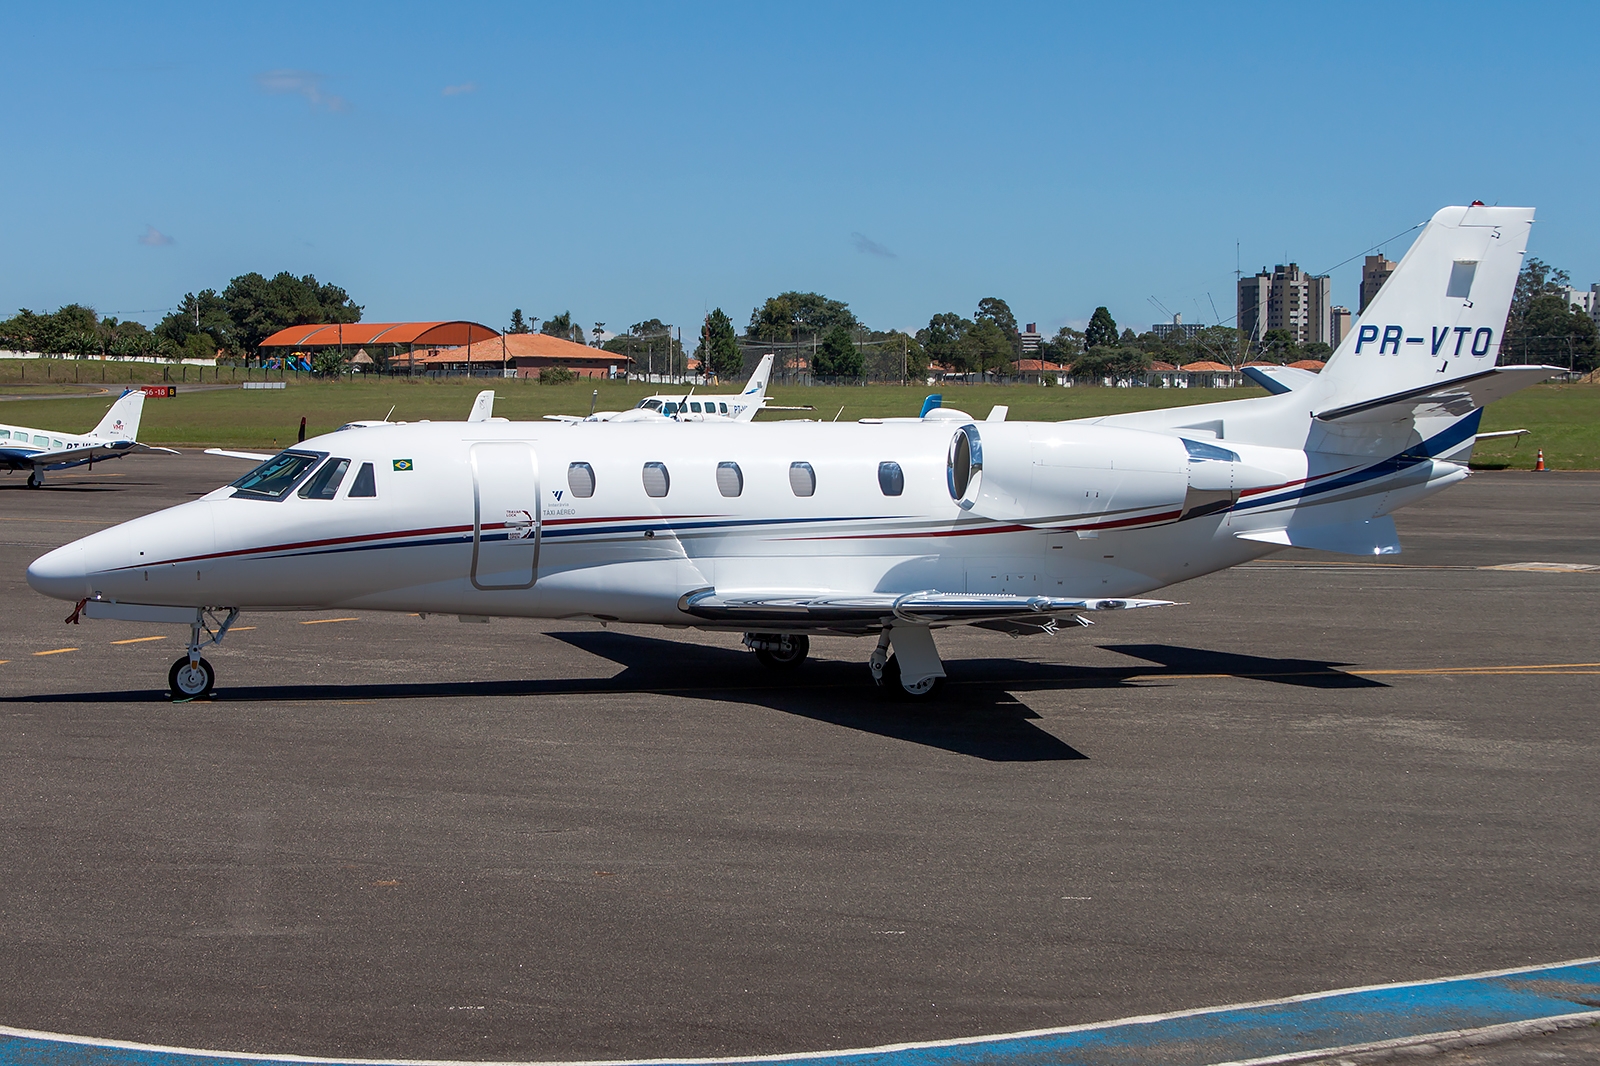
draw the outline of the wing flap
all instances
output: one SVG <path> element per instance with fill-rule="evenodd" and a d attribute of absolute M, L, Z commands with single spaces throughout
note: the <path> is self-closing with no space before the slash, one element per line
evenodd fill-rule
<path fill-rule="evenodd" d="M 678 600 L 680 611 L 712 621 L 811 627 L 835 625 L 875 625 L 897 621 L 915 624 L 963 624 L 1014 619 L 1036 619 L 1040 624 L 1055 615 L 1169 605 L 1171 601 L 1121 598 L 1067 598 L 997 594 L 960 594 L 933 591 L 851 594 L 829 591 L 777 590 L 744 590 L 721 592 L 711 587 L 686 594 Z"/>
<path fill-rule="evenodd" d="M 1237 539 L 1282 546 L 1326 551 L 1343 554 L 1366 556 L 1398 554 L 1402 551 L 1393 518 L 1381 516 L 1373 519 L 1351 522 L 1243 532 L 1235 534 Z"/>

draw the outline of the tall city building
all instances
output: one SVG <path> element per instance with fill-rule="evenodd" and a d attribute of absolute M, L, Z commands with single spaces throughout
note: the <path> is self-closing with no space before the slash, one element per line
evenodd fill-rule
<path fill-rule="evenodd" d="M 1328 342 L 1332 348 L 1337 348 L 1344 338 L 1349 333 L 1351 322 L 1351 311 L 1345 306 L 1336 306 L 1331 309 L 1330 319 L 1331 323 L 1330 338 Z"/>
<path fill-rule="evenodd" d="M 1392 273 L 1397 265 L 1380 254 L 1365 256 L 1359 295 L 1358 314 L 1363 313 L 1377 292 Z"/>
<path fill-rule="evenodd" d="M 1269 273 L 1264 269 L 1252 277 L 1239 279 L 1237 325 L 1255 340 L 1274 330 L 1287 330 L 1297 345 L 1315 342 L 1330 343 L 1332 323 L 1331 282 L 1327 275 L 1309 275 L 1293 263 L 1277 266 Z"/>
<path fill-rule="evenodd" d="M 1183 322 L 1181 313 L 1175 313 L 1171 323 L 1153 323 L 1149 331 L 1156 336 L 1165 340 L 1175 338 L 1181 340 L 1189 340 L 1198 335 L 1204 327 L 1201 323 L 1191 323 L 1187 324 Z"/>

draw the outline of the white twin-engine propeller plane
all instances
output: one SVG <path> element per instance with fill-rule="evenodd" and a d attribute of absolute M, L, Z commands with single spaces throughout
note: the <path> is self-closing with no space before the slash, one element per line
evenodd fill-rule
<path fill-rule="evenodd" d="M 877 636 L 869 667 L 880 686 L 928 697 L 946 676 L 931 631 L 958 623 L 1037 633 L 1102 612 L 1155 605 L 1148 592 L 1293 546 L 1378 556 L 1400 550 L 1390 512 L 1465 478 L 1483 404 L 1550 375 L 1554 368 L 1494 366 L 1533 211 L 1476 205 L 1439 211 L 1319 376 L 1289 377 L 1290 388 L 1258 398 L 1060 423 L 893 420 L 855 424 L 648 421 L 630 424 L 485 422 L 383 425 L 313 437 L 209 495 L 78 540 L 36 559 L 27 576 L 36 591 L 80 604 L 76 616 L 189 624 L 190 647 L 168 675 L 174 699 L 207 694 L 215 680 L 201 649 L 222 639 L 242 610 L 358 609 L 654 623 L 741 632 L 762 663 L 781 670 L 803 662 L 812 632 Z"/>
<path fill-rule="evenodd" d="M 29 471 L 27 485 L 31 488 L 42 488 L 46 471 L 66 469 L 125 456 L 138 451 L 154 451 L 179 454 L 172 449 L 142 444 L 136 440 L 145 397 L 143 392 L 136 389 L 127 391 L 115 401 L 96 427 L 86 434 L 0 424 L 0 469 Z"/>

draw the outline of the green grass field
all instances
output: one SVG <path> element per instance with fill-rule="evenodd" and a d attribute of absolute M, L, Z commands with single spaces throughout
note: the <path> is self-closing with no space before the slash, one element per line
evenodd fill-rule
<path fill-rule="evenodd" d="M 314 436 L 353 419 L 381 419 L 393 406 L 393 420 L 464 419 L 477 390 L 496 389 L 496 415 L 531 420 L 553 413 L 587 414 L 595 387 L 600 410 L 623 410 L 660 388 L 636 383 L 584 382 L 548 387 L 529 380 L 388 379 L 324 382 L 308 379 L 289 382 L 285 390 L 208 389 L 186 392 L 147 401 L 140 437 L 148 443 L 266 449 L 295 441 L 301 416 Z M 1538 385 L 1487 408 L 1483 431 L 1523 428 L 1533 431 L 1519 441 L 1487 441 L 1477 450 L 1474 466 L 1530 468 L 1540 447 L 1552 469 L 1600 469 L 1600 385 Z M 1259 396 L 1261 389 L 1176 389 L 960 385 L 941 388 L 945 403 L 983 418 L 994 404 L 1008 405 L 1011 419 L 1056 420 Z M 876 385 L 857 387 L 777 387 L 772 391 L 777 405 L 813 405 L 815 412 L 768 412 L 760 418 L 801 417 L 852 419 L 916 414 L 930 387 Z M 77 399 L 21 399 L 0 403 L 0 422 L 84 432 L 98 421 L 113 397 L 103 394 Z M 73 389 L 31 382 L 0 386 L 0 393 L 15 395 L 38 391 L 59 394 Z M 146 368 L 145 382 L 161 383 L 161 367 Z"/>

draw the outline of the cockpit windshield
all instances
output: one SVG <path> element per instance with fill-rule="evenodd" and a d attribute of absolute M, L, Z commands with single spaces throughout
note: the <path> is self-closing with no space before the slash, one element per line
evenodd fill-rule
<path fill-rule="evenodd" d="M 282 500 L 294 487 L 297 482 L 320 460 L 326 457 L 326 453 L 314 453 L 291 451 L 284 451 L 275 456 L 231 484 L 236 490 L 233 496 L 269 500 Z"/>
<path fill-rule="evenodd" d="M 649 398 L 644 400 L 638 405 L 640 409 L 655 410 L 659 410 L 662 405 L 662 401 L 654 398 Z"/>

